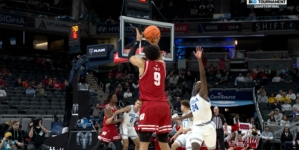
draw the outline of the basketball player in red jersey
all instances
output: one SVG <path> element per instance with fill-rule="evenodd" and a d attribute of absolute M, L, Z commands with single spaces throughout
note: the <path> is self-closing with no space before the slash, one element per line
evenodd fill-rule
<path fill-rule="evenodd" d="M 140 141 L 140 150 L 148 150 L 149 143 L 153 132 L 156 132 L 156 137 L 159 142 L 159 145 L 162 150 L 170 150 L 168 143 L 168 133 L 172 130 L 170 109 L 167 98 L 164 92 L 165 87 L 166 69 L 166 65 L 163 59 L 158 46 L 159 38 L 157 37 L 153 37 L 153 41 L 149 43 L 152 44 L 145 47 L 144 51 L 146 60 L 144 60 L 135 56 L 136 51 L 142 39 L 142 35 L 140 33 L 138 29 L 136 29 L 136 42 L 132 47 L 129 53 L 128 58 L 133 65 L 138 67 L 139 71 L 139 81 L 140 99 L 143 103 L 140 109 L 140 112 L 138 126 Z"/>
<path fill-rule="evenodd" d="M 107 99 L 109 103 L 106 105 L 105 106 L 105 113 L 103 121 L 103 125 L 102 132 L 101 130 L 99 137 L 98 135 L 99 140 L 98 144 L 92 149 L 95 150 L 102 150 L 104 145 L 103 145 L 104 143 L 108 144 L 108 143 L 112 142 L 116 148 L 116 150 L 121 150 L 122 148 L 121 138 L 116 126 L 116 124 L 122 122 L 123 120 L 122 118 L 118 119 L 116 117 L 109 120 L 108 120 L 113 114 L 113 113 L 117 111 L 117 109 L 115 105 L 117 102 L 117 98 L 116 94 L 109 94 Z"/>

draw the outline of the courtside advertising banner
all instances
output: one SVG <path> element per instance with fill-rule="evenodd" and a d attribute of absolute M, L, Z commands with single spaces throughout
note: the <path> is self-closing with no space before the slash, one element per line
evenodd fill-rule
<path fill-rule="evenodd" d="M 4 13 L 0 13 L 0 23 L 3 24 L 8 24 L 22 26 L 26 26 L 26 17 L 17 15 L 6 14 Z"/>
<path fill-rule="evenodd" d="M 298 29 L 298 25 L 299 21 L 294 21 L 295 20 L 291 21 L 269 21 L 257 22 L 259 21 L 255 22 L 252 22 L 252 31 L 256 32 L 263 31 L 271 31 L 288 30 L 294 30 Z"/>
<path fill-rule="evenodd" d="M 198 32 L 201 33 L 220 32 L 241 32 L 242 28 L 242 23 L 199 23 L 198 26 Z"/>
<path fill-rule="evenodd" d="M 221 100 L 231 100 L 238 101 L 247 100 L 251 100 L 252 102 L 253 98 L 253 92 L 251 90 L 245 91 L 229 90 L 211 90 L 213 91 L 209 92 L 209 96 L 210 100 L 214 101 Z"/>
<path fill-rule="evenodd" d="M 72 26 L 77 24 L 75 23 L 63 21 L 54 20 L 38 18 L 35 18 L 35 28 L 40 29 L 52 31 L 62 32 L 69 33 L 71 25 Z"/>
<path fill-rule="evenodd" d="M 118 24 L 107 25 L 105 24 L 99 24 L 98 26 L 97 24 L 96 30 L 97 34 L 119 34 L 120 32 L 120 25 Z M 175 33 L 189 33 L 189 24 L 186 24 L 182 23 L 184 24 L 175 24 Z M 125 33 L 133 33 L 133 31 L 130 25 L 128 24 L 126 24 L 124 29 L 125 31 Z M 170 29 L 168 28 L 160 28 L 160 30 L 162 33 L 166 33 L 170 32 Z"/>

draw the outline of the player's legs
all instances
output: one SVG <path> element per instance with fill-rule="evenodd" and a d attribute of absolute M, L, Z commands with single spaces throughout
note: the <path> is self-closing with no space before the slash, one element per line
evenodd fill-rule
<path fill-rule="evenodd" d="M 148 150 L 149 142 L 150 144 L 150 139 L 152 135 L 152 133 L 157 131 L 158 121 L 156 111 L 158 110 L 154 107 L 157 105 L 156 102 L 143 101 L 143 103 L 140 109 L 140 113 L 139 117 L 138 126 L 140 142 L 140 150 Z"/>
<path fill-rule="evenodd" d="M 168 133 L 172 130 L 171 115 L 170 111 L 170 107 L 168 103 L 169 102 L 160 102 L 158 106 L 155 106 L 157 109 L 156 113 L 158 117 L 157 116 L 158 124 L 158 131 L 156 132 L 157 134 L 156 136 L 159 143 L 160 148 L 163 150 L 170 150 L 170 148 L 168 142 Z"/>
<path fill-rule="evenodd" d="M 140 142 L 139 138 L 136 132 L 134 127 L 130 127 L 129 129 L 128 127 L 128 137 L 130 137 L 134 143 L 135 147 L 135 150 L 139 150 L 139 146 Z"/>
<path fill-rule="evenodd" d="M 122 137 L 123 145 L 123 150 L 127 150 L 129 145 L 128 134 L 128 128 L 123 126 L 122 124 L 120 127 L 120 133 Z"/>
<path fill-rule="evenodd" d="M 135 150 L 139 150 L 140 146 L 140 142 L 139 137 L 137 137 L 133 139 L 132 140 L 135 146 Z"/>
<path fill-rule="evenodd" d="M 148 150 L 149 145 L 152 134 L 152 132 L 146 132 L 140 131 L 139 135 L 140 141 L 140 145 L 139 150 Z"/>
<path fill-rule="evenodd" d="M 186 145 L 186 138 L 187 138 L 189 134 L 182 134 L 178 136 L 175 140 L 171 147 L 171 150 L 176 150 L 178 148 Z"/>
<path fill-rule="evenodd" d="M 158 133 L 160 134 L 156 134 L 156 137 L 159 143 L 160 149 L 163 150 L 170 150 L 170 148 L 168 142 L 168 133 Z"/>
<path fill-rule="evenodd" d="M 206 147 L 207 145 L 208 150 L 212 150 L 216 149 L 216 145 L 214 144 L 216 144 L 217 134 L 215 129 L 215 125 L 212 123 L 210 124 L 203 127 L 205 127 L 205 131 L 206 131 L 204 134 L 203 139 L 204 137 L 203 141 L 204 140 Z"/>
<path fill-rule="evenodd" d="M 205 128 L 202 127 L 204 126 L 198 126 L 194 125 L 192 129 L 192 133 L 190 135 L 187 140 L 190 140 L 187 142 L 191 142 L 186 147 L 187 150 L 199 150 L 201 145 L 202 145 L 203 141 L 203 136 Z"/>
<path fill-rule="evenodd" d="M 121 139 L 117 139 L 119 140 L 115 140 L 111 143 L 113 143 L 116 149 L 117 150 L 121 150 L 122 148 L 122 146 Z"/>

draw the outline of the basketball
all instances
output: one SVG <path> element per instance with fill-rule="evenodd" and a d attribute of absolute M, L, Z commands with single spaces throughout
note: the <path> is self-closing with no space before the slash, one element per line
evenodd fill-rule
<path fill-rule="evenodd" d="M 158 40 L 160 37 L 160 31 L 158 27 L 156 26 L 150 25 L 152 26 L 149 26 L 144 30 L 143 35 L 145 39 L 149 42 L 152 42 L 153 41 L 153 37 L 156 36 Z"/>

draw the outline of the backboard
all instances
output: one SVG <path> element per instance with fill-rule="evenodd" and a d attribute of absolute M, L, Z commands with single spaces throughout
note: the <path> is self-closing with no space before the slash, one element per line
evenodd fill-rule
<path fill-rule="evenodd" d="M 163 59 L 166 61 L 174 61 L 175 57 L 174 50 L 174 25 L 175 24 L 162 22 L 143 19 L 129 17 L 125 16 L 121 16 L 120 19 L 120 39 L 118 45 L 118 56 L 122 58 L 126 58 L 127 57 L 132 45 L 135 43 L 135 36 L 136 38 L 135 30 L 136 26 L 138 28 L 140 32 L 143 32 L 147 26 L 151 25 L 155 25 L 159 28 L 161 33 L 161 37 L 159 42 L 159 46 L 161 50 L 161 53 L 163 53 Z M 145 46 L 149 44 L 144 38 L 143 40 L 140 44 L 139 48 L 137 49 L 136 56 L 140 57 L 144 57 L 144 55 L 143 50 Z"/>

